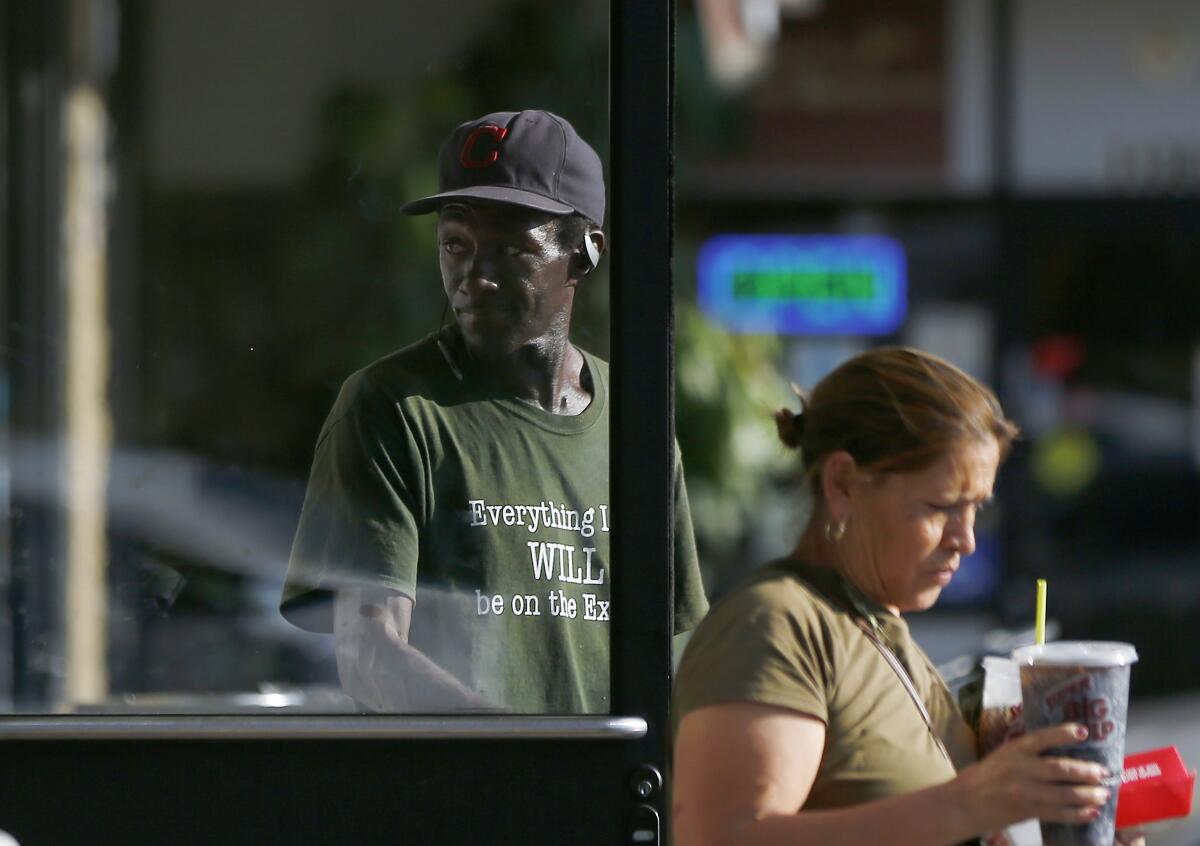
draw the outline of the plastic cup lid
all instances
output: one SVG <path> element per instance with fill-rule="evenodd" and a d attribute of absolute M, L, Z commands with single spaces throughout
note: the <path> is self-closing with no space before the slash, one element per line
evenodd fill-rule
<path fill-rule="evenodd" d="M 1065 665 L 1099 667 L 1115 667 L 1131 665 L 1139 659 L 1133 644 L 1118 642 L 1092 641 L 1059 641 L 1045 644 L 1025 646 L 1014 650 L 1012 654 L 1013 660 L 1022 665 Z"/>

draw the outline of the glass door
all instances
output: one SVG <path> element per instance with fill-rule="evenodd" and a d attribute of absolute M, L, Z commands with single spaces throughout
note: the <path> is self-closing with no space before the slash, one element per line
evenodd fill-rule
<path fill-rule="evenodd" d="M 671 420 L 671 4 L 462 0 L 436 5 L 64 0 L 9 3 L 4 12 L 5 350 L 0 492 L 0 828 L 21 842 L 664 842 L 666 726 L 672 635 L 704 613 Z"/>

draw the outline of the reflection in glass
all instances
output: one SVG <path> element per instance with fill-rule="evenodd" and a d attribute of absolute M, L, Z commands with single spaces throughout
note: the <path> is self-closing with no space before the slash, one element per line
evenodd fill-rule
<path fill-rule="evenodd" d="M 290 625 L 277 609 L 318 434 L 345 378 L 376 359 L 438 331 L 444 316 L 433 219 L 400 215 L 401 204 L 435 190 L 438 143 L 452 127 L 473 115 L 534 104 L 568 117 L 604 158 L 607 135 L 607 4 L 588 0 L 558 3 L 463 0 L 436 8 L 363 0 L 347 4 L 293 3 L 280 15 L 246 3 L 173 1 L 140 4 L 137 17 L 120 20 L 118 66 L 91 94 L 104 123 L 76 131 L 83 170 L 63 176 L 62 227 L 97 240 L 100 256 L 55 232 L 44 233 L 47 252 L 60 250 L 67 295 L 33 271 L 14 279 L 9 331 L 8 549 L 0 568 L 0 709 L 22 712 L 197 712 L 264 708 L 353 711 L 363 706 L 342 692 L 333 638 Z M 607 271 L 604 261 L 577 290 L 570 338 L 598 360 L 607 356 Z M 481 496 L 487 507 L 569 500 L 549 491 L 537 498 Z M 424 606 L 475 604 L 474 593 L 419 598 L 413 628 Z M 72 185 L 94 218 L 71 230 Z M 593 456 L 588 472 L 606 480 L 607 461 Z M 51 194 L 60 189 L 49 179 L 26 190 Z M 91 283 L 74 266 L 105 270 Z M 606 710 L 604 702 L 561 709 Z M 439 622 L 419 637 L 440 638 Z M 607 678 L 606 654 L 594 671 Z"/>
<path fill-rule="evenodd" d="M 600 159 L 567 121 L 546 111 L 497 112 L 461 124 L 440 148 L 438 193 L 402 207 L 407 214 L 435 214 L 440 268 L 450 318 L 440 331 L 357 372 L 345 383 L 320 435 L 293 552 L 282 612 L 298 625 L 335 633 L 340 677 L 347 692 L 372 711 L 437 711 L 508 709 L 532 713 L 607 711 L 607 652 L 609 621 L 607 366 L 568 341 L 575 289 L 588 283 L 603 250 L 604 184 Z"/>
<path fill-rule="evenodd" d="M 437 193 L 404 205 L 405 214 L 436 214 L 440 272 L 451 318 L 439 331 L 360 370 L 346 380 L 319 436 L 281 610 L 297 626 L 334 634 L 339 674 L 344 690 L 365 709 L 388 712 L 511 711 L 521 713 L 601 713 L 609 710 L 609 630 L 612 619 L 608 463 L 608 367 L 569 340 L 576 291 L 589 283 L 604 250 L 604 180 L 599 157 L 566 120 L 547 111 L 495 112 L 459 125 L 440 148 Z M 704 609 L 682 481 L 676 487 L 680 518 L 678 570 L 681 627 L 693 626 Z"/>

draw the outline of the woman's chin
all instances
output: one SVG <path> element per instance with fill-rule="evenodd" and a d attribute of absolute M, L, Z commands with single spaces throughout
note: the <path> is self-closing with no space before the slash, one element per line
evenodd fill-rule
<path fill-rule="evenodd" d="M 939 598 L 942 590 L 941 585 L 933 588 L 926 588 L 916 593 L 907 605 L 901 607 L 901 612 L 918 612 L 927 610 L 934 606 Z"/>

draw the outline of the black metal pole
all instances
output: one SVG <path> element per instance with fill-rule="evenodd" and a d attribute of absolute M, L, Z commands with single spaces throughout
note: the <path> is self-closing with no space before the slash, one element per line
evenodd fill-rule
<path fill-rule="evenodd" d="M 611 491 L 614 506 L 613 599 L 616 612 L 612 635 L 613 704 L 618 713 L 645 716 L 651 729 L 643 742 L 630 745 L 629 768 L 649 763 L 665 771 L 667 706 L 670 691 L 672 619 L 672 470 L 674 438 L 672 268 L 673 198 L 672 194 L 673 70 L 674 9 L 670 0 L 613 0 L 611 8 L 611 124 L 610 163 L 612 194 L 612 414 Z M 662 791 L 648 800 L 663 817 L 665 843 L 666 808 Z M 639 589 L 633 592 L 621 575 L 637 568 Z"/>

